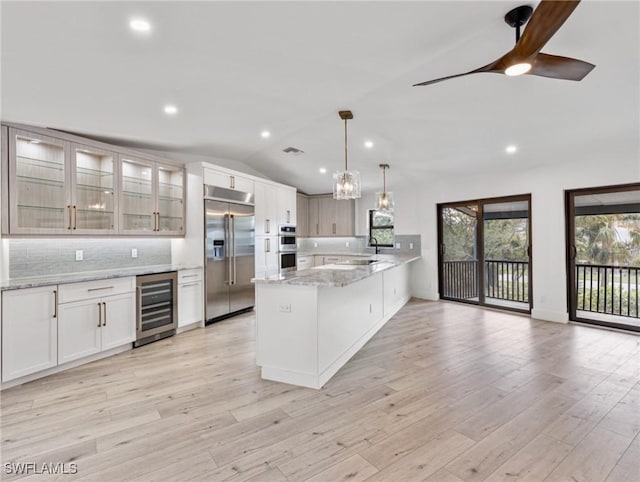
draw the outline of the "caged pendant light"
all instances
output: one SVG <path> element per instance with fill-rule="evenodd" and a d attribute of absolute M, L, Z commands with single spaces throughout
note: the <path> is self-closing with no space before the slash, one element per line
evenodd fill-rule
<path fill-rule="evenodd" d="M 357 171 L 350 171 L 348 168 L 347 132 L 347 120 L 352 119 L 353 115 L 352 112 L 347 110 L 348 111 L 339 111 L 339 117 L 345 121 L 345 166 L 344 170 L 338 170 L 334 172 L 333 179 L 333 198 L 339 200 L 346 200 L 361 198 L 360 179 L 360 173 Z"/>
<path fill-rule="evenodd" d="M 387 213 L 392 213 L 394 209 L 394 201 L 392 192 L 387 192 L 386 185 L 386 170 L 391 167 L 387 164 L 380 164 L 379 166 L 383 172 L 383 190 L 381 193 L 377 193 L 376 196 L 375 210 Z"/>

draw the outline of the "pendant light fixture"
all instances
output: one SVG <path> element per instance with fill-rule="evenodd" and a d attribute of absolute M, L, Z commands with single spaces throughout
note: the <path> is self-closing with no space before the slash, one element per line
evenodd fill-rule
<path fill-rule="evenodd" d="M 338 170 L 334 172 L 333 179 L 333 198 L 339 200 L 346 200 L 361 198 L 360 179 L 360 173 L 357 171 L 350 171 L 348 168 L 347 131 L 347 120 L 352 119 L 353 115 L 352 112 L 347 110 L 348 111 L 339 111 L 339 117 L 345 121 L 345 166 L 344 170 Z"/>
<path fill-rule="evenodd" d="M 392 192 L 387 192 L 386 185 L 386 170 L 391 167 L 387 164 L 380 164 L 379 166 L 383 172 L 383 191 L 376 194 L 376 198 L 375 209 L 382 212 L 389 213 L 393 212 L 394 208 L 394 201 Z"/>

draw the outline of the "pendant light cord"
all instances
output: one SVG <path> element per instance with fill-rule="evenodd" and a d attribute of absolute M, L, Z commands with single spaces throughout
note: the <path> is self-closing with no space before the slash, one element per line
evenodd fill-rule
<path fill-rule="evenodd" d="M 347 141 L 347 120 L 345 117 L 345 171 L 349 170 L 348 169 L 348 160 Z"/>
<path fill-rule="evenodd" d="M 386 197 L 386 167 L 383 167 L 383 193 Z"/>

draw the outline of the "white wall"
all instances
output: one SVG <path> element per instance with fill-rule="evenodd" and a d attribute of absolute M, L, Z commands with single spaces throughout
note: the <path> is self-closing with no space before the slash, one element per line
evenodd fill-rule
<path fill-rule="evenodd" d="M 568 320 L 566 303 L 565 236 L 564 191 L 570 189 L 629 183 L 640 181 L 640 157 L 632 156 L 626 160 L 607 159 L 554 164 L 526 170 L 506 172 L 499 174 L 477 174 L 466 176 L 441 176 L 394 188 L 396 199 L 396 225 L 398 234 L 422 234 L 422 259 L 413 264 L 413 295 L 427 299 L 438 299 L 437 274 L 437 203 L 461 201 L 491 197 L 531 193 L 532 197 L 532 259 L 534 302 L 533 317 L 540 319 L 563 322 Z M 360 214 L 373 205 L 373 194 L 369 193 L 358 202 L 358 233 L 366 232 L 365 216 Z"/>

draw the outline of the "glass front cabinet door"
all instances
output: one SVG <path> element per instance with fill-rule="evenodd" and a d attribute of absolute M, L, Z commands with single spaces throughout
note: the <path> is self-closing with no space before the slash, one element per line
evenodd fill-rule
<path fill-rule="evenodd" d="M 73 193 L 72 214 L 72 230 L 82 234 L 115 234 L 117 230 L 117 222 L 116 215 L 118 198 L 116 194 L 117 160 L 115 153 L 91 147 L 76 144 L 72 144 L 72 189 Z"/>
<path fill-rule="evenodd" d="M 147 160 L 120 155 L 120 166 L 122 178 L 120 197 L 120 232 L 124 234 L 139 234 L 178 235 L 184 234 L 184 168 Z"/>
<path fill-rule="evenodd" d="M 9 152 L 10 232 L 14 234 L 70 234 L 73 229 L 73 206 L 71 197 L 69 165 L 70 153 L 70 144 L 65 141 L 11 128 L 9 132 Z"/>
<path fill-rule="evenodd" d="M 156 199 L 155 163 L 151 161 L 120 155 L 121 182 L 120 199 L 120 232 L 130 234 L 151 234 L 156 231 L 157 221 Z"/>
<path fill-rule="evenodd" d="M 158 181 L 157 232 L 164 234 L 184 234 L 184 169 L 180 167 L 158 164 Z"/>

